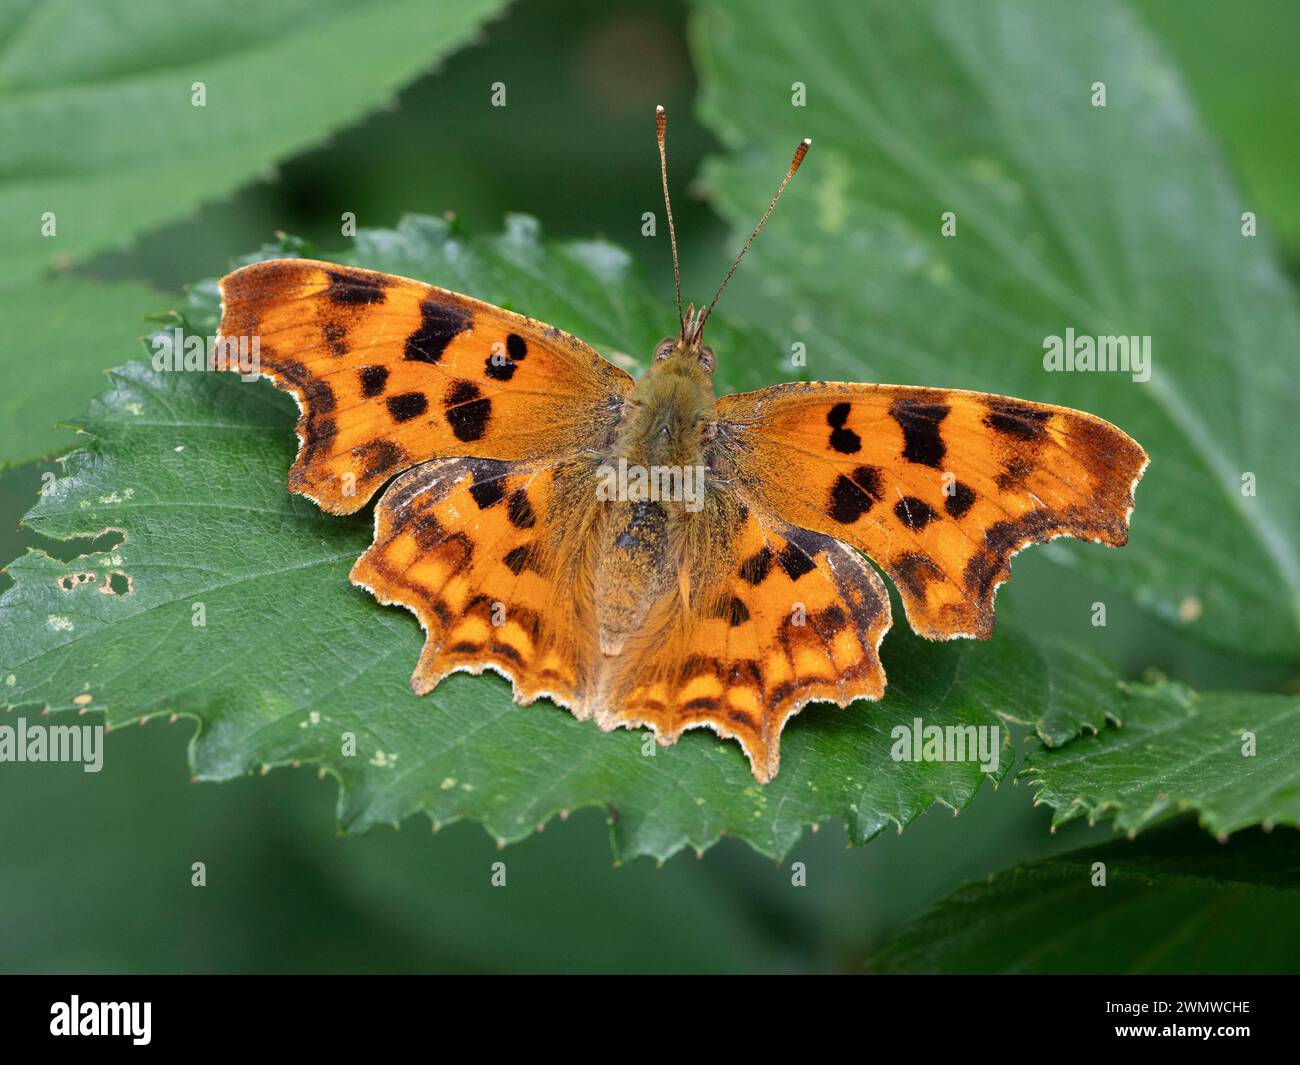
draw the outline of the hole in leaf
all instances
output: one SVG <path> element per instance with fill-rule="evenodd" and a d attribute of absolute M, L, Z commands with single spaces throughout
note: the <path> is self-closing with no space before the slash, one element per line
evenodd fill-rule
<path fill-rule="evenodd" d="M 113 571 L 106 576 L 104 583 L 99 590 L 105 594 L 118 595 L 128 595 L 133 589 L 133 581 L 128 575 L 120 571 Z"/>
<path fill-rule="evenodd" d="M 86 555 L 110 552 L 123 543 L 125 539 L 124 534 L 117 530 L 107 530 L 95 536 L 79 536 L 64 540 L 58 540 L 31 533 L 31 544 L 61 562 L 70 562 Z"/>

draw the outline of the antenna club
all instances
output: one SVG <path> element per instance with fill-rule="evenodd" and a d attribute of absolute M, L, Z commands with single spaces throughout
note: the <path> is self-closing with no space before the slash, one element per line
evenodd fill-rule
<path fill-rule="evenodd" d="M 730 281 L 741 261 L 774 210 L 782 193 L 799 168 L 811 145 L 811 138 L 804 138 L 797 147 L 791 164 L 787 173 L 779 184 L 769 205 L 730 268 L 710 303 L 701 314 L 693 330 L 695 336 L 698 337 L 718 300 Z"/>
<path fill-rule="evenodd" d="M 804 138 L 797 147 L 795 151 L 789 174 L 790 177 L 797 171 L 811 146 L 812 142 L 811 138 Z"/>

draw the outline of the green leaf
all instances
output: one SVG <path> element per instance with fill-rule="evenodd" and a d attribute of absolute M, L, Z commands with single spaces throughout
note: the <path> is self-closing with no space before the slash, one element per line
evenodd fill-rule
<path fill-rule="evenodd" d="M 1187 0 L 1175 6 L 1159 0 L 1135 0 L 1134 10 L 1176 57 L 1210 132 L 1221 141 L 1235 173 L 1239 174 L 1247 202 L 1282 247 L 1284 259 L 1294 262 L 1300 254 L 1300 203 L 1289 175 L 1300 171 L 1300 93 L 1296 93 L 1292 44 L 1300 35 L 1300 8 L 1286 0 L 1252 4 L 1250 20 L 1242 20 L 1232 8 L 1215 0 Z M 1223 54 L 1250 47 L 1252 61 L 1247 64 L 1223 64 Z"/>
<path fill-rule="evenodd" d="M 271 164 L 310 146 L 390 99 L 396 90 L 471 39 L 480 25 L 503 8 L 504 0 L 432 4 L 424 0 L 293 0 L 272 5 L 229 0 L 142 0 L 107 11 L 95 0 L 48 0 L 37 4 L 0 7 L 0 142 L 7 148 L 0 172 L 0 221 L 6 234 L 6 252 L 0 263 L 0 284 L 31 277 L 53 262 L 66 263 L 116 246 L 265 174 Z M 43 215 L 54 213 L 56 236 L 42 236 Z M 204 106 L 192 103 L 196 83 L 203 84 Z"/>
<path fill-rule="evenodd" d="M 1216 646 L 1251 656 L 1289 659 L 1300 649 L 1300 570 L 1295 521 L 1300 475 L 1293 448 L 1300 324 L 1294 291 L 1276 264 L 1266 218 L 1257 237 L 1242 236 L 1242 205 L 1212 140 L 1203 133 L 1177 76 L 1136 20 L 1115 2 L 971 3 L 836 0 L 795 21 L 780 0 L 701 1 L 693 29 L 702 76 L 703 113 L 733 153 L 706 169 L 706 183 L 726 217 L 747 232 L 799 138 L 811 135 L 815 146 L 739 280 L 762 283 L 762 308 L 780 308 L 792 338 L 806 343 L 810 375 L 993 391 L 1090 410 L 1120 425 L 1148 449 L 1153 462 L 1137 494 L 1130 544 L 1120 553 L 1063 541 L 1049 549 L 1051 557 L 1129 593 L 1159 616 Z M 1122 372 L 1046 372 L 1045 339 L 1075 335 L 1151 337 L 1151 377 L 1145 384 Z M 942 213 L 955 214 L 956 236 L 941 235 Z M 794 82 L 804 84 L 806 106 L 791 106 Z M 1106 106 L 1092 106 L 1096 82 L 1106 86 Z M 1243 493 L 1245 474 L 1252 475 L 1257 494 Z"/>
<path fill-rule="evenodd" d="M 24 460 L 65 450 L 76 441 L 71 431 L 54 427 L 56 418 L 70 420 L 81 413 L 93 396 L 103 389 L 105 362 L 132 350 L 151 329 L 142 318 L 166 306 L 169 299 L 144 285 L 130 282 L 108 283 L 58 277 L 47 281 L 33 281 L 13 289 L 0 289 L 0 373 L 5 383 L 0 395 L 0 464 Z"/>
<path fill-rule="evenodd" d="M 890 973 L 1291 973 L 1300 950 L 1300 925 L 1294 918 L 1300 903 L 1300 835 L 1292 831 L 1249 832 L 1222 846 L 1185 827 L 1097 848 L 1076 851 L 1002 872 L 984 882 L 967 884 L 899 932 L 868 963 L 874 971 Z M 1105 885 L 1096 887 L 1096 863 L 1105 863 Z M 1153 1022 L 1116 1014 L 1116 1024 Z"/>
<path fill-rule="evenodd" d="M 1118 713 L 1124 724 L 1059 749 L 1031 752 L 1024 775 L 1032 777 L 1039 799 L 1055 808 L 1054 826 L 1085 816 L 1092 821 L 1111 815 L 1117 828 L 1132 834 L 1179 811 L 1196 810 L 1202 826 L 1220 838 L 1248 826 L 1300 825 L 1300 696 L 1221 692 L 1197 694 L 1177 684 L 1133 685 Z"/>
<path fill-rule="evenodd" d="M 1005 719 L 1033 727 L 1039 740 L 1050 747 L 1059 747 L 1085 732 L 1096 734 L 1108 723 L 1120 723 L 1123 703 L 1123 688 L 1116 682 L 1113 670 L 1109 664 L 1081 648 L 1076 641 L 1037 635 L 1026 647 L 1026 657 L 1035 656 L 1044 663 L 1038 670 L 1040 680 L 1046 683 L 1069 678 L 1069 684 L 1053 692 L 1045 712 L 1028 718 L 1011 706 L 1001 714 Z M 1030 667 L 1030 661 L 1022 661 L 1016 669 Z"/>
<path fill-rule="evenodd" d="M 244 385 L 232 375 L 163 372 L 135 363 L 112 373 L 112 390 L 94 403 L 84 426 L 92 441 L 26 519 L 37 533 L 55 540 L 115 528 L 125 537 L 118 546 L 65 563 L 33 550 L 8 567 L 16 583 L 0 601 L 0 698 L 11 705 L 103 709 L 111 726 L 176 712 L 202 722 L 191 752 L 195 776 L 212 781 L 288 763 L 314 763 L 341 781 L 340 818 L 349 830 L 398 821 L 419 810 L 438 823 L 473 818 L 502 840 L 519 840 L 557 812 L 592 804 L 609 808 L 617 853 L 666 857 L 684 846 L 703 848 L 729 833 L 774 856 L 786 853 L 806 825 L 842 816 L 854 843 L 907 822 L 936 802 L 959 810 L 986 779 L 1003 779 L 1014 758 L 1001 730 L 997 763 L 891 760 L 895 726 L 1000 725 L 1002 713 L 1038 723 L 1047 735 L 1100 724 L 1115 679 L 1090 660 L 1034 644 L 1003 621 L 993 641 L 931 644 L 911 636 L 901 616 L 882 650 L 891 683 L 884 703 L 810 707 L 785 730 L 781 773 L 767 788 L 756 785 L 737 746 L 696 730 L 665 751 L 627 730 L 606 734 L 546 702 L 522 709 L 510 701 L 508 684 L 493 675 L 451 677 L 425 698 L 413 696 L 408 684 L 423 638 L 407 612 L 383 607 L 347 581 L 348 568 L 372 538 L 370 517 L 332 518 L 284 487 L 294 449 L 292 401 L 263 382 Z M 438 219 L 408 218 L 397 232 L 362 232 L 349 262 L 422 278 L 514 306 L 593 341 L 614 359 L 623 344 L 645 357 L 673 317 L 671 308 L 653 298 L 622 252 L 604 243 L 542 245 L 530 220 L 515 217 L 501 237 L 468 238 Z M 710 325 L 720 350 L 771 351 L 771 337 L 718 320 Z M 209 330 L 215 325 L 215 285 L 196 286 L 186 317 L 190 329 Z M 342 754 L 342 736 L 356 735 L 356 757 Z M 65 591 L 62 579 L 77 572 L 93 576 Z"/>

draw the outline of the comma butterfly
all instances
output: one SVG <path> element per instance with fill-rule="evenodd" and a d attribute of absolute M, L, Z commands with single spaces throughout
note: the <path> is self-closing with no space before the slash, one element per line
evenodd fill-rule
<path fill-rule="evenodd" d="M 580 340 L 541 322 L 418 281 L 319 261 L 286 258 L 248 265 L 223 278 L 221 337 L 259 336 L 263 373 L 300 404 L 299 449 L 288 486 L 335 515 L 356 512 L 393 476 L 375 509 L 374 540 L 350 573 L 381 602 L 413 610 L 427 635 L 411 684 L 422 695 L 454 671 L 497 670 L 509 679 L 520 705 L 547 696 L 603 728 L 650 726 L 664 746 L 698 725 L 739 741 L 760 783 L 776 775 L 783 724 L 811 700 L 879 699 L 886 688 L 878 647 L 891 622 L 890 598 L 865 553 L 895 582 L 912 629 L 931 640 L 991 635 L 994 597 L 1018 549 L 1065 535 L 1122 546 L 1147 455 L 1135 441 L 1106 421 L 1075 410 L 969 391 L 854 383 L 800 382 L 714 398 L 714 352 L 701 341 L 713 305 L 683 313 L 660 108 L 657 135 L 676 280 L 679 333 L 658 345 L 648 372 L 637 381 Z M 810 146 L 805 140 L 718 295 L 766 221 Z"/>

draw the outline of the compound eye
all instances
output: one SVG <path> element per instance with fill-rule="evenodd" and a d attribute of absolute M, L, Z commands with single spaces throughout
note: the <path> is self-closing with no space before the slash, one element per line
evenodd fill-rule
<path fill-rule="evenodd" d="M 701 349 L 699 356 L 699 363 L 706 372 L 711 374 L 715 368 L 716 359 L 713 350 L 706 346 Z"/>
<path fill-rule="evenodd" d="M 671 354 L 675 346 L 675 341 L 671 338 L 666 338 L 657 345 L 654 355 L 654 361 L 657 362 L 664 360 Z"/>

